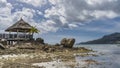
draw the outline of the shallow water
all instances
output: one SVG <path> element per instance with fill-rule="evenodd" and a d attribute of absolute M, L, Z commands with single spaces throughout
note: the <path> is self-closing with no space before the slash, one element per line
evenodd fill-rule
<path fill-rule="evenodd" d="M 104 45 L 106 44 L 101 45 L 97 45 L 93 44 L 95 45 L 76 45 L 76 47 L 85 47 L 89 49 L 91 49 L 97 52 L 92 52 L 88 54 L 94 54 L 98 56 L 94 56 L 90 55 L 85 57 L 80 56 L 76 56 L 75 59 L 77 61 L 72 63 L 76 63 L 75 68 L 120 68 L 120 57 L 119 59 L 120 55 L 120 45 L 115 44 L 117 45 Z M 40 63 L 36 63 L 33 65 L 45 66 L 47 68 L 72 68 L 70 67 L 66 67 L 65 63 L 66 65 L 66 63 L 56 60 L 57 61 L 50 62 Z M 93 60 L 89 62 L 84 61 L 87 60 Z"/>
<path fill-rule="evenodd" d="M 102 44 L 104 45 L 80 45 L 78 46 L 83 46 L 87 48 L 92 49 L 98 52 L 93 53 L 98 55 L 100 56 L 95 57 L 97 56 L 93 56 L 81 57 L 80 56 L 76 57 L 77 62 L 80 63 L 78 67 L 80 68 L 80 66 L 84 66 L 80 64 L 85 63 L 81 60 L 94 60 L 98 62 L 99 63 L 101 64 L 88 64 L 90 65 L 85 67 L 90 68 L 120 68 L 120 57 L 119 59 L 120 55 L 120 49 L 119 45 L 115 44 L 117 45 L 106 45 Z"/>

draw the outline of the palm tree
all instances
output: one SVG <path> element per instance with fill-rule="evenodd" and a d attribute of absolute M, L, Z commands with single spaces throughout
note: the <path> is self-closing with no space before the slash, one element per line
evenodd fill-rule
<path fill-rule="evenodd" d="M 34 26 L 32 26 L 30 32 L 32 36 L 33 39 L 34 32 L 35 33 L 39 33 L 40 31 Z"/>

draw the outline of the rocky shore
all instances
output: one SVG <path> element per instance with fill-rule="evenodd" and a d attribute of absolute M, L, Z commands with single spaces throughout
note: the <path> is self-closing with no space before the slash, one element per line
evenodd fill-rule
<path fill-rule="evenodd" d="M 73 41 L 69 39 L 67 42 L 65 39 L 61 41 L 62 45 L 60 44 L 51 45 L 49 44 L 40 44 L 36 43 L 38 44 L 28 43 L 23 43 L 18 45 L 10 46 L 5 46 L 5 49 L 1 49 L 0 52 L 0 66 L 1 66 L 0 68 L 46 68 L 42 66 L 33 65 L 33 63 L 49 62 L 58 60 L 59 59 L 63 62 L 72 62 L 70 61 L 74 62 L 75 61 L 75 57 L 78 55 L 80 55 L 85 56 L 89 54 L 83 54 L 86 53 L 93 52 L 92 50 L 84 48 L 85 47 L 73 47 L 73 45 L 75 41 L 73 38 Z M 69 66 L 74 66 L 73 64 Z M 70 48 L 69 46 L 70 44 Z"/>
<path fill-rule="evenodd" d="M 35 66 L 36 67 L 32 66 L 31 67 L 32 63 L 34 63 L 49 62 L 54 60 L 57 59 L 61 59 L 61 60 L 66 62 L 67 61 L 74 61 L 76 55 L 80 53 L 85 53 L 93 51 L 88 49 L 87 49 L 83 47 L 77 48 L 65 48 L 57 46 L 53 46 L 43 45 L 39 46 L 41 45 L 30 45 L 33 47 L 26 48 L 25 45 L 21 45 L 21 46 L 10 47 L 10 49 L 0 50 L 0 56 L 1 54 L 0 61 L 0 66 L 4 66 L 0 68 L 5 68 L 6 66 L 10 68 L 26 68 L 26 66 L 29 66 L 29 68 L 38 68 Z"/>

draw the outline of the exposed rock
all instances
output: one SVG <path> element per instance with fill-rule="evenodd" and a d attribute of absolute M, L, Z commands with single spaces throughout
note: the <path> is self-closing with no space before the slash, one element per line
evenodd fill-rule
<path fill-rule="evenodd" d="M 45 45 L 46 46 L 43 46 L 42 50 L 46 52 L 54 52 L 56 50 L 53 46 L 49 46 Z"/>
<path fill-rule="evenodd" d="M 62 46 L 60 44 L 56 43 L 55 46 Z"/>
<path fill-rule="evenodd" d="M 29 64 L 16 63 L 5 63 L 7 64 L 3 64 L 2 68 L 45 68 L 43 67 L 33 66 Z"/>
<path fill-rule="evenodd" d="M 69 39 L 63 38 L 60 43 L 62 45 L 64 46 L 62 47 L 72 48 L 75 42 L 75 39 L 73 38 Z"/>
<path fill-rule="evenodd" d="M 4 45 L 0 43 L 0 49 L 4 49 L 3 50 L 6 48 L 3 46 Z"/>
<path fill-rule="evenodd" d="M 100 64 L 100 63 L 94 60 L 85 60 L 83 61 L 89 64 L 98 64 L 96 65 Z"/>
<path fill-rule="evenodd" d="M 44 51 L 48 51 L 49 50 L 49 46 L 46 45 L 42 47 L 43 52 Z"/>
<path fill-rule="evenodd" d="M 0 42 L 1 44 L 6 45 L 7 45 L 7 40 L 5 39 L 1 39 Z"/>
<path fill-rule="evenodd" d="M 65 38 L 63 38 L 60 43 L 62 45 L 67 46 L 67 39 Z"/>
<path fill-rule="evenodd" d="M 75 39 L 71 38 L 73 39 L 68 39 L 68 43 L 67 41 L 68 47 L 72 48 L 75 42 Z"/>
<path fill-rule="evenodd" d="M 29 38 L 31 39 L 26 42 L 30 42 L 28 41 L 33 42 L 36 40 L 33 38 Z"/>
<path fill-rule="evenodd" d="M 55 48 L 49 48 L 48 52 L 54 52 L 55 50 Z"/>
<path fill-rule="evenodd" d="M 40 38 L 37 38 L 36 41 L 36 43 L 44 44 L 44 39 Z"/>

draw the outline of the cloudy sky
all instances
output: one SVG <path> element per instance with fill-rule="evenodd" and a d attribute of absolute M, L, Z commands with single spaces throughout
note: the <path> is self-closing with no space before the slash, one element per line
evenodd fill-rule
<path fill-rule="evenodd" d="M 50 43 L 55 43 L 59 42 L 62 38 L 66 37 L 75 38 L 77 42 L 81 42 L 99 38 L 106 34 L 109 34 L 115 32 L 120 32 L 120 0 L 0 0 L 0 32 L 4 32 L 5 29 L 9 26 L 13 24 L 21 18 L 21 17 L 27 22 L 33 26 L 35 26 L 42 32 L 38 34 L 36 34 L 36 37 L 41 37 L 45 39 L 45 42 Z"/>

